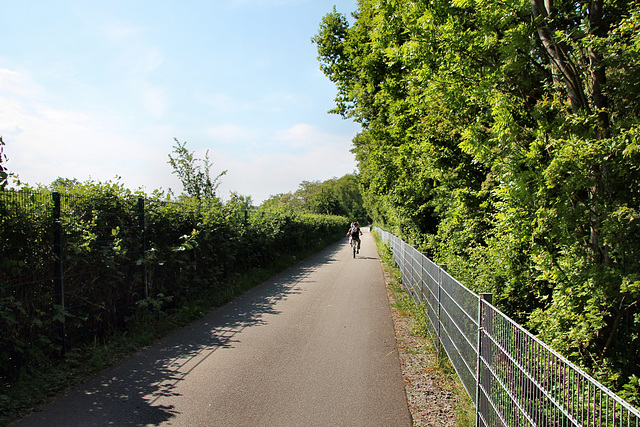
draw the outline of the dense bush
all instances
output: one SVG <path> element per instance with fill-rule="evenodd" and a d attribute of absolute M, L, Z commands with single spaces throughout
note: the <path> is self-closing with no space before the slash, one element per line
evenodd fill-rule
<path fill-rule="evenodd" d="M 36 362 L 40 357 L 55 355 L 74 345 L 91 341 L 117 329 L 121 329 L 142 310 L 165 310 L 180 306 L 185 301 L 216 290 L 223 291 L 234 278 L 252 269 L 266 266 L 282 257 L 297 253 L 311 244 L 334 241 L 343 236 L 348 220 L 338 216 L 301 214 L 283 209 L 270 211 L 248 210 L 243 205 L 231 202 L 225 204 L 215 198 L 202 200 L 195 197 L 181 197 L 179 202 L 171 201 L 162 193 L 147 196 L 127 190 L 120 183 L 76 183 L 56 187 L 60 196 L 60 221 L 55 221 L 53 193 L 45 188 L 26 188 L 21 191 L 0 191 L 0 376 L 4 383 L 18 376 L 25 365 Z M 55 264 L 56 256 L 54 245 L 56 228 L 60 230 L 60 260 L 64 302 L 56 290 Z"/>

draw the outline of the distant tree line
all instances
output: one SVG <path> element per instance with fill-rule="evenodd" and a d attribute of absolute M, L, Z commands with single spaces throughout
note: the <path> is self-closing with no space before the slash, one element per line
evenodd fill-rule
<path fill-rule="evenodd" d="M 357 221 L 361 224 L 366 224 L 369 220 L 364 206 L 359 184 L 358 177 L 354 174 L 347 174 L 340 178 L 334 178 L 324 181 L 303 181 L 295 192 L 282 193 L 272 196 L 261 204 L 261 209 L 290 209 L 301 212 L 344 216 L 351 221 Z"/>
<path fill-rule="evenodd" d="M 324 17 L 313 40 L 317 45 L 322 70 L 338 89 L 334 112 L 362 124 L 362 132 L 353 140 L 364 203 L 373 220 L 415 244 L 473 290 L 493 292 L 496 305 L 634 404 L 640 405 L 640 23 L 639 2 L 615 0 L 566 1 L 514 0 L 481 2 L 472 0 L 420 1 L 361 0 L 351 23 L 335 9 Z"/>

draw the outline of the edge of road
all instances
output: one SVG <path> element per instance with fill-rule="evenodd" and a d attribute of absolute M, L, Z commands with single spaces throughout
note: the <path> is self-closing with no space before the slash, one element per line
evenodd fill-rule
<path fill-rule="evenodd" d="M 414 427 L 438 426 L 447 427 L 472 427 L 475 423 L 475 414 L 473 406 L 456 374 L 446 361 L 437 361 L 431 341 L 426 336 L 419 310 L 404 290 L 398 278 L 400 274 L 391 257 L 384 254 L 385 249 L 378 238 L 374 235 L 384 277 L 394 326 L 398 353 L 400 358 L 406 396 Z"/>

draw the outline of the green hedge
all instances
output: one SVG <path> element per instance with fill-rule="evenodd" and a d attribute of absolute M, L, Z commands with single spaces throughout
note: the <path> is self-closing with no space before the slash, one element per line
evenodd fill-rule
<path fill-rule="evenodd" d="M 164 310 L 180 306 L 184 301 L 218 290 L 223 292 L 235 278 L 253 269 L 268 266 L 282 257 L 292 255 L 320 242 L 330 243 L 343 236 L 349 220 L 338 216 L 302 214 L 284 211 L 245 211 L 235 204 L 183 198 L 176 202 L 159 193 L 150 196 L 129 191 L 118 184 L 88 182 L 60 191 L 60 221 L 55 221 L 53 193 L 39 189 L 29 189 L 18 192 L 0 190 L 0 380 L 9 382 L 17 377 L 23 367 L 43 356 L 59 355 L 67 348 L 94 340 L 115 330 L 123 329 L 142 310 Z M 57 260 L 54 245 L 56 227 L 61 231 L 61 259 L 64 306 L 56 287 L 55 266 Z"/>

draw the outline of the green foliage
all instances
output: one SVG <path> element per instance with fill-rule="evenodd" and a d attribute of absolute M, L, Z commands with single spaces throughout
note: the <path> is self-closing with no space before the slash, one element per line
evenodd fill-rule
<path fill-rule="evenodd" d="M 50 267 L 52 263 L 52 246 L 44 244 L 51 235 L 47 233 L 51 226 L 51 198 L 36 194 L 14 193 L 10 191 L 0 191 L 0 362 L 0 377 L 15 373 L 17 368 L 32 356 L 29 350 L 33 347 L 49 346 L 55 348 L 46 332 L 56 323 L 55 310 L 35 304 L 28 304 L 24 301 L 36 300 L 43 295 L 51 295 L 51 281 L 42 278 L 50 278 Z M 21 286 L 21 282 L 29 285 Z"/>
<path fill-rule="evenodd" d="M 214 178 L 210 176 L 212 163 L 209 158 L 209 153 L 208 149 L 203 160 L 195 157 L 195 153 L 190 151 L 186 147 L 186 141 L 181 143 L 177 138 L 174 138 L 175 144 L 173 148 L 174 156 L 169 155 L 169 164 L 174 168 L 173 173 L 177 175 L 183 186 L 184 191 L 187 195 L 199 199 L 216 199 L 216 191 L 220 184 L 221 177 L 225 175 L 227 171 L 222 172 Z"/>
<path fill-rule="evenodd" d="M 215 198 L 181 197 L 180 202 L 170 201 L 164 193 L 156 192 L 151 196 L 128 190 L 117 180 L 104 183 L 89 181 L 84 183 L 60 178 L 51 186 L 60 193 L 60 221 L 54 221 L 52 192 L 47 188 L 24 188 L 20 191 L 0 191 L 0 383 L 11 385 L 30 375 L 31 371 L 63 357 L 63 344 L 70 350 L 144 322 L 156 321 L 204 295 L 222 303 L 236 293 L 238 279 L 252 271 L 266 268 L 342 238 L 348 222 L 346 217 L 279 210 L 258 210 L 251 207 L 251 199 L 235 194 L 226 204 Z M 64 307 L 59 305 L 52 282 L 54 259 L 54 231 L 61 229 L 62 269 L 64 288 Z M 0 389 L 0 401 L 6 401 L 5 389 Z M 193 319 L 193 313 L 183 313 L 182 317 Z M 12 407 L 10 400 L 6 402 L 0 408 Z M 63 325 L 65 332 L 64 344 L 60 333 Z"/>
<path fill-rule="evenodd" d="M 358 177 L 350 173 L 340 178 L 333 178 L 323 182 L 317 181 L 303 181 L 295 192 L 272 196 L 261 205 L 261 210 L 273 210 L 286 209 L 290 211 L 342 216 L 346 217 L 364 224 L 369 222 L 362 198 Z"/>
<path fill-rule="evenodd" d="M 7 159 L 6 155 L 4 153 L 4 147 L 5 143 L 0 136 L 0 190 L 4 190 L 8 184 L 8 180 L 9 174 L 5 166 L 3 166 L 3 163 L 6 163 Z"/>
<path fill-rule="evenodd" d="M 640 69 L 639 7 L 635 2 L 569 2 L 514 1 L 500 2 L 423 2 L 362 0 L 352 26 L 335 9 L 324 18 L 315 37 L 322 71 L 337 85 L 336 113 L 362 123 L 363 131 L 353 140 L 364 204 L 374 221 L 415 244 L 473 290 L 493 292 L 496 305 L 611 387 L 632 396 L 634 388 L 631 378 L 640 374 L 640 296 L 636 285 L 640 272 L 639 205 L 640 185 L 638 76 Z"/>
<path fill-rule="evenodd" d="M 9 171 L 7 167 L 2 163 L 7 164 L 8 159 L 4 151 L 5 142 L 3 140 L 0 135 L 0 191 L 5 190 L 8 186 L 10 182 L 10 177 L 16 185 L 21 185 L 17 175 L 14 173 Z"/>

